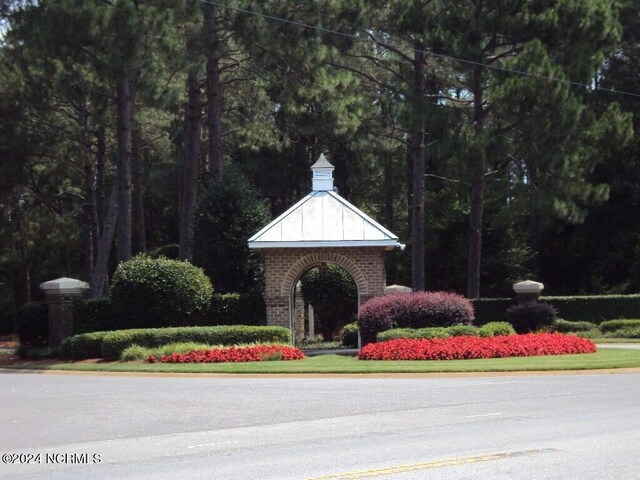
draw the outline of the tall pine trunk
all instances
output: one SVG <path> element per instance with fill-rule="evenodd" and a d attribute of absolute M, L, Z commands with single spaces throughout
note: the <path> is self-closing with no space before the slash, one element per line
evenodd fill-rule
<path fill-rule="evenodd" d="M 117 219 L 119 212 L 118 206 L 119 194 L 119 189 L 117 181 L 114 181 L 110 196 L 108 209 L 104 219 L 102 232 L 96 257 L 96 263 L 90 283 L 91 298 L 96 298 L 104 296 L 106 288 L 106 280 L 108 272 L 108 265 L 110 252 L 116 227 Z"/>
<path fill-rule="evenodd" d="M 93 167 L 94 157 L 92 150 L 92 145 L 89 121 L 89 113 L 86 107 L 80 112 L 84 138 L 84 187 L 85 191 L 83 208 L 84 212 L 84 226 L 85 260 L 85 274 L 87 279 L 91 278 L 93 271 L 97 242 L 96 240 L 99 233 L 96 193 L 94 171 Z"/>
<path fill-rule="evenodd" d="M 132 252 L 132 175 L 131 167 L 132 153 L 132 121 L 134 109 L 134 88 L 129 67 L 125 65 L 122 75 L 118 82 L 116 95 L 117 103 L 117 146 L 118 150 L 117 173 L 118 197 L 117 248 L 117 261 L 121 262 L 130 260 Z"/>
<path fill-rule="evenodd" d="M 423 46 L 420 42 L 416 42 L 414 51 L 413 70 L 414 76 L 412 88 L 413 112 L 412 126 L 408 140 L 408 145 L 412 167 L 412 200 L 411 204 L 412 242 L 412 287 L 414 291 L 420 291 L 425 289 L 425 170 L 424 143 L 424 103 L 425 75 Z"/>
<path fill-rule="evenodd" d="M 222 138 L 221 121 L 222 97 L 220 83 L 220 75 L 218 45 L 218 36 L 214 6 L 210 3 L 204 3 L 202 7 L 204 18 L 204 38 L 206 65 L 207 102 L 208 124 L 208 147 L 209 161 L 213 179 L 216 184 L 221 183 L 222 173 Z"/>
<path fill-rule="evenodd" d="M 197 62 L 198 53 L 195 42 L 187 39 L 187 53 L 192 65 L 188 72 L 187 83 L 187 102 L 185 116 L 185 136 L 183 182 L 183 189 L 181 201 L 182 212 L 180 217 L 179 248 L 179 258 L 186 260 L 191 260 L 193 255 L 194 221 L 197 192 L 197 182 L 200 154 L 200 143 L 202 119 L 202 104 Z"/>
<path fill-rule="evenodd" d="M 480 284 L 483 216 L 485 181 L 485 146 L 482 142 L 480 146 L 481 151 L 474 152 L 478 157 L 473 159 L 473 167 L 471 195 L 471 205 L 469 217 L 469 240 L 467 282 L 467 298 L 480 298 Z M 482 67 L 475 67 L 473 73 L 473 86 L 474 110 L 473 125 L 479 141 L 484 128 L 483 77 Z"/>
<path fill-rule="evenodd" d="M 139 131 L 134 128 L 133 135 L 132 164 L 133 168 L 134 195 L 135 203 L 136 233 L 138 252 L 146 252 L 147 250 L 145 213 L 144 194 L 142 157 L 140 147 Z"/>

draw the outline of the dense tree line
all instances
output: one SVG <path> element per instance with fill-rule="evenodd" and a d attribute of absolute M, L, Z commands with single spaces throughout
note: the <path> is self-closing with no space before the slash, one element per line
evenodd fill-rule
<path fill-rule="evenodd" d="M 38 282 L 64 275 L 89 280 L 94 297 L 102 295 L 116 263 L 143 251 L 216 264 L 206 265 L 216 290 L 259 288 L 259 265 L 228 238 L 244 239 L 254 225 L 282 212 L 310 189 L 309 167 L 323 151 L 335 165 L 338 191 L 397 234 L 410 248 L 388 254 L 388 281 L 426 289 L 455 290 L 472 297 L 509 295 L 512 282 L 528 277 L 545 282 L 548 293 L 640 292 L 640 136 L 640 8 L 635 0 L 430 0 L 209 2 L 205 0 L 0 0 L 0 245 L 1 290 L 6 312 L 36 296 Z M 243 219 L 235 222 L 223 199 L 232 199 Z M 214 256 L 200 252 L 209 244 L 218 251 Z"/>

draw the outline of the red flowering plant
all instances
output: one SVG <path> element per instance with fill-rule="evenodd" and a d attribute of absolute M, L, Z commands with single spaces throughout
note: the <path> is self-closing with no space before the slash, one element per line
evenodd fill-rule
<path fill-rule="evenodd" d="M 305 357 L 300 349 L 288 346 L 280 345 L 257 345 L 255 346 L 214 348 L 210 350 L 196 351 L 185 353 L 176 353 L 160 356 L 151 355 L 146 359 L 150 363 L 213 363 L 236 362 L 248 362 L 282 360 L 298 360 Z"/>
<path fill-rule="evenodd" d="M 592 353 L 596 352 L 596 346 L 592 341 L 574 336 L 558 334 L 542 333 L 544 334 L 533 334 L 487 337 L 477 337 L 463 336 L 440 339 L 398 339 L 369 344 L 362 348 L 358 356 L 359 360 L 449 360 L 554 355 Z"/>

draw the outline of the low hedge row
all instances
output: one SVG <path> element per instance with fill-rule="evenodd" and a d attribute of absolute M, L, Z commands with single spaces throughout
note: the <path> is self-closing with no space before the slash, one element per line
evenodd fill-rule
<path fill-rule="evenodd" d="M 558 309 L 558 317 L 571 321 L 585 321 L 597 323 L 613 319 L 637 318 L 640 314 L 640 293 L 631 295 L 597 295 L 575 296 L 542 296 L 540 301 L 549 303 Z M 475 323 L 479 325 L 493 321 L 506 321 L 506 309 L 515 304 L 517 300 L 508 298 L 488 299 L 483 299 L 472 300 L 475 311 Z"/>
<path fill-rule="evenodd" d="M 62 355 L 67 358 L 79 359 L 100 357 L 112 361 L 118 360 L 125 349 L 133 345 L 152 348 L 171 343 L 190 342 L 205 343 L 211 345 L 228 345 L 254 343 L 290 343 L 290 333 L 288 329 L 283 327 L 269 327 L 238 325 L 232 326 L 194 327 L 181 327 L 154 329 L 135 329 L 106 332 L 95 332 L 73 336 L 64 341 L 62 347 Z"/>
<path fill-rule="evenodd" d="M 380 342 L 401 338 L 418 339 L 440 339 L 459 336 L 491 337 L 501 335 L 512 335 L 516 333 L 513 327 L 508 322 L 491 322 L 480 327 L 465 325 L 456 325 L 447 328 L 439 327 L 424 328 L 418 329 L 404 328 L 392 329 L 378 333 L 375 341 Z"/>
<path fill-rule="evenodd" d="M 599 325 L 599 329 L 600 329 L 602 333 L 610 333 L 618 330 L 640 328 L 640 319 L 617 319 L 603 322 Z"/>

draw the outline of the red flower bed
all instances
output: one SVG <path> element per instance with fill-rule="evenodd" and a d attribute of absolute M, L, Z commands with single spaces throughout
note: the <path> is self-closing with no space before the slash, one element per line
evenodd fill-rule
<path fill-rule="evenodd" d="M 554 355 L 592 353 L 596 352 L 596 346 L 592 341 L 574 336 L 558 334 L 534 334 L 499 336 L 482 338 L 478 337 L 462 336 L 443 339 L 398 339 L 377 343 L 371 343 L 362 348 L 358 358 L 362 360 L 447 360 Z"/>
<path fill-rule="evenodd" d="M 295 360 L 302 359 L 304 356 L 300 349 L 288 346 L 276 345 L 256 345 L 258 346 L 239 347 L 233 346 L 226 348 L 217 348 L 209 350 L 199 351 L 194 351 L 182 354 L 176 353 L 159 357 L 152 355 L 147 358 L 148 362 L 153 363 L 159 362 L 164 363 L 212 363 L 235 362 L 249 362 L 273 360 Z"/>

